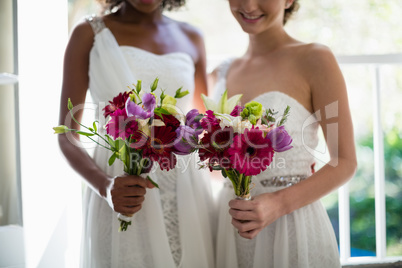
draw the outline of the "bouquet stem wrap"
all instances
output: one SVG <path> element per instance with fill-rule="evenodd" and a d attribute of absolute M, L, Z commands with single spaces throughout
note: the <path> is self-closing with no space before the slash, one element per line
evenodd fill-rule
<path fill-rule="evenodd" d="M 237 199 L 245 200 L 249 200 L 251 199 L 250 190 L 250 186 L 252 178 L 252 176 L 248 176 L 240 173 L 237 171 L 233 169 L 228 169 L 230 170 L 224 170 L 226 177 L 230 179 L 233 185 L 235 193 Z"/>
<path fill-rule="evenodd" d="M 239 200 L 247 200 L 245 201 L 251 200 L 251 195 L 249 194 L 245 196 L 236 196 L 236 199 Z"/>

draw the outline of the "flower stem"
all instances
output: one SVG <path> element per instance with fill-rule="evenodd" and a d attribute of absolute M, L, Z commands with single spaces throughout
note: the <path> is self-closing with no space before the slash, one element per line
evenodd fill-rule
<path fill-rule="evenodd" d="M 239 174 L 239 180 L 237 185 L 236 194 L 236 195 L 241 196 L 242 194 L 243 174 Z"/>
<path fill-rule="evenodd" d="M 70 113 L 73 120 L 82 127 L 83 127 L 88 130 L 90 131 L 99 137 L 103 140 L 110 146 L 112 145 L 104 138 L 95 131 L 94 131 L 90 129 L 86 126 L 81 123 L 75 118 L 73 113 L 71 109 L 70 112 Z M 100 145 L 99 143 L 95 141 L 99 146 Z M 110 149 L 104 146 L 103 147 L 108 149 Z M 92 140 L 94 141 L 95 140 L 91 139 Z M 77 131 L 79 130 L 74 130 Z"/>
<path fill-rule="evenodd" d="M 120 220 L 120 225 L 119 232 L 126 231 L 129 225 L 131 225 L 131 221 L 128 222 L 126 221 L 118 219 Z"/>

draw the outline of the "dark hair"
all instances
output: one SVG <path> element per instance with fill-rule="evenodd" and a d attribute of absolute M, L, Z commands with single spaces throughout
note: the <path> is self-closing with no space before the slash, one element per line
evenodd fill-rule
<path fill-rule="evenodd" d="M 163 0 L 161 5 L 162 9 L 171 11 L 172 10 L 177 9 L 185 5 L 185 0 Z M 105 10 L 110 11 L 114 8 L 119 6 L 121 3 L 125 1 L 126 0 L 97 0 L 101 5 L 104 11 Z"/>
<path fill-rule="evenodd" d="M 294 13 L 299 9 L 300 5 L 299 6 L 298 0 L 295 0 L 289 8 L 285 9 L 284 17 L 283 22 L 284 26 L 286 23 L 293 14 Z"/>

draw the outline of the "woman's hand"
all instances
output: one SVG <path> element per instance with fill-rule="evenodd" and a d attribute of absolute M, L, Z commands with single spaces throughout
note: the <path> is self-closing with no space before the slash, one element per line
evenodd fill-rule
<path fill-rule="evenodd" d="M 107 189 L 106 198 L 109 204 L 115 211 L 124 215 L 133 215 L 141 209 L 143 201 L 145 200 L 146 188 L 150 189 L 155 187 L 149 180 L 139 176 L 131 175 L 121 175 L 110 179 L 110 182 L 106 189 Z"/>
<path fill-rule="evenodd" d="M 233 226 L 237 229 L 240 235 L 245 238 L 252 239 L 264 228 L 272 223 L 282 216 L 282 208 L 277 204 L 281 204 L 277 200 L 275 193 L 265 193 L 260 195 L 256 196 L 251 200 L 240 200 L 234 199 L 229 202 L 230 209 L 229 213 L 232 217 L 232 222 Z"/>

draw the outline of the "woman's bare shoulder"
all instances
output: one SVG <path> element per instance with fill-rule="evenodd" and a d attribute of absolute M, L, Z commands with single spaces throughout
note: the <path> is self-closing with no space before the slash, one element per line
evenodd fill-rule
<path fill-rule="evenodd" d="M 319 74 L 323 77 L 331 74 L 334 70 L 339 69 L 338 63 L 334 54 L 328 46 L 322 44 L 316 43 L 301 43 L 294 47 L 293 53 L 291 53 L 294 63 L 299 70 L 302 70 L 302 72 L 307 79 L 311 79 L 313 76 L 315 80 Z"/>
<path fill-rule="evenodd" d="M 198 28 L 197 27 L 186 22 L 174 20 L 169 18 L 170 22 L 171 23 L 175 25 L 178 30 L 188 38 L 191 42 L 197 46 L 204 45 L 204 37 L 202 31 Z"/>
<path fill-rule="evenodd" d="M 298 45 L 298 55 L 297 59 L 307 68 L 311 68 L 315 69 L 316 68 L 323 67 L 323 65 L 332 64 L 337 64 L 336 58 L 331 50 L 328 46 L 322 44 L 316 43 L 307 43 Z"/>
<path fill-rule="evenodd" d="M 94 33 L 92 28 L 88 20 L 83 20 L 79 22 L 73 27 L 73 28 L 70 35 L 70 40 L 74 41 L 75 40 L 85 43 L 92 43 L 94 38 Z"/>

